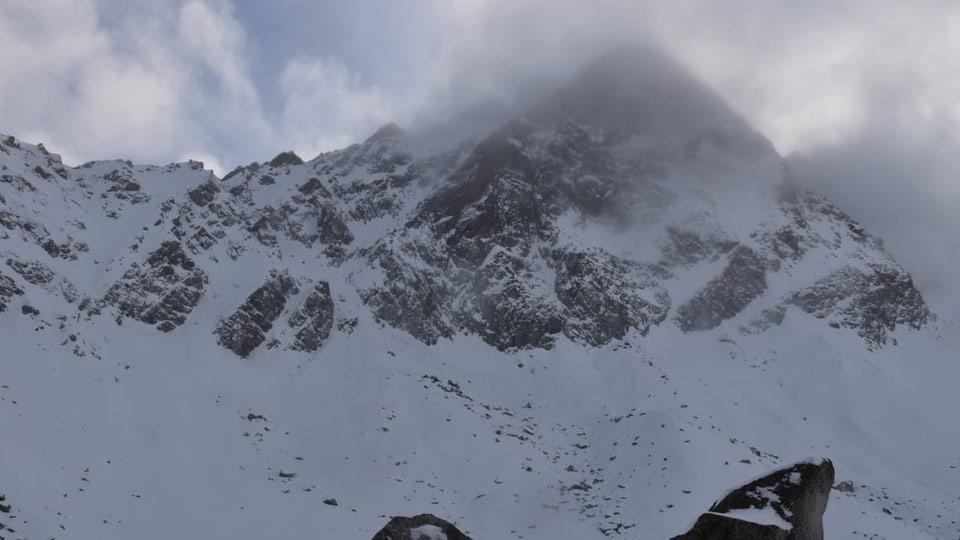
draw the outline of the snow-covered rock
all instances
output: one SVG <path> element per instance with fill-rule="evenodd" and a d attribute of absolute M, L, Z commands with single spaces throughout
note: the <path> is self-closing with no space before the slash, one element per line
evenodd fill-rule
<path fill-rule="evenodd" d="M 824 459 L 799 463 L 764 476 L 730 492 L 711 506 L 708 512 L 702 515 L 688 533 L 676 537 L 672 540 L 824 540 L 823 517 L 834 481 L 834 467 L 830 460 Z"/>
<path fill-rule="evenodd" d="M 470 540 L 470 538 L 457 529 L 454 525 L 447 521 L 430 514 L 422 514 L 412 517 L 395 516 L 377 534 L 373 536 L 373 540 Z"/>

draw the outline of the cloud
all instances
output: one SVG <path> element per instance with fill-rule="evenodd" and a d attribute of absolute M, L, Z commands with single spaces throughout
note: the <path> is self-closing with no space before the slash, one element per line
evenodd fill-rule
<path fill-rule="evenodd" d="M 69 163 L 120 155 L 142 161 L 165 161 L 188 152 L 221 153 L 231 158 L 245 150 L 242 138 L 255 143 L 272 138 L 269 125 L 262 119 L 256 87 L 248 75 L 243 49 L 245 34 L 233 18 L 229 2 L 173 1 L 146 2 L 135 0 L 121 4 L 95 0 L 45 0 L 34 2 L 12 2 L 0 4 L 0 97 L 0 130 L 43 142 L 63 153 Z"/>
<path fill-rule="evenodd" d="M 936 308 L 957 301 L 954 271 L 960 263 L 960 184 L 955 157 L 960 155 L 960 51 L 960 3 L 928 0 L 906 3 L 893 0 L 793 1 L 786 0 L 676 1 L 671 2 L 602 0 L 588 3 L 564 0 L 453 2 L 445 14 L 450 29 L 444 49 L 432 65 L 434 104 L 482 93 L 509 97 L 539 79 L 554 84 L 603 48 L 641 36 L 657 42 L 715 90 L 784 154 L 801 152 L 806 158 L 795 163 L 805 186 L 825 194 L 887 241 L 888 249 L 912 272 Z"/>
<path fill-rule="evenodd" d="M 299 154 L 312 157 L 321 151 L 345 146 L 369 134 L 378 127 L 394 119 L 397 112 L 382 90 L 376 86 L 364 85 L 359 76 L 350 72 L 342 62 L 335 58 L 300 57 L 290 60 L 283 72 L 281 82 L 284 97 L 283 124 L 284 141 L 292 145 Z"/>

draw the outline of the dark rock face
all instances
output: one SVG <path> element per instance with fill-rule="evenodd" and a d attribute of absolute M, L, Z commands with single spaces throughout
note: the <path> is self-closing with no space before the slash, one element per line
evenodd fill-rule
<path fill-rule="evenodd" d="M 55 272 L 41 262 L 37 261 L 22 261 L 15 259 L 9 258 L 5 261 L 7 265 L 29 283 L 42 287 L 52 292 L 61 294 L 68 303 L 72 303 L 80 297 L 79 293 L 73 284 L 65 278 L 58 278 Z"/>
<path fill-rule="evenodd" d="M 689 266 L 705 260 L 710 261 L 714 260 L 723 254 L 728 253 L 737 246 L 736 242 L 721 238 L 706 238 L 695 232 L 676 227 L 667 227 L 668 242 L 662 248 L 665 264 Z"/>
<path fill-rule="evenodd" d="M 367 254 L 367 259 L 372 267 L 381 269 L 385 275 L 384 285 L 360 290 L 361 298 L 371 309 L 378 320 L 406 331 L 424 343 L 435 344 L 438 339 L 453 336 L 454 329 L 445 315 L 445 308 L 452 299 L 453 291 L 442 275 L 442 269 L 434 270 L 414 266 L 398 253 L 397 249 L 384 242 L 379 244 Z M 399 250 L 406 251 L 416 248 L 400 247 Z"/>
<path fill-rule="evenodd" d="M 213 202 L 220 190 L 219 186 L 212 180 L 210 180 L 188 192 L 189 198 L 198 206 L 202 207 L 212 202 Z"/>
<path fill-rule="evenodd" d="M 702 515 L 690 531 L 671 540 L 824 540 L 822 519 L 834 481 L 834 468 L 831 461 L 826 459 L 816 462 L 805 462 L 777 471 L 734 490 L 713 505 L 706 514 Z M 762 510 L 772 512 L 791 527 L 786 529 L 774 525 L 754 523 L 747 518 L 739 519 L 735 514 L 737 510 Z"/>
<path fill-rule="evenodd" d="M 154 325 L 161 331 L 169 331 L 183 324 L 203 296 L 208 280 L 207 276 L 183 250 L 182 245 L 176 241 L 166 241 L 158 249 L 151 253 L 142 265 L 136 263 L 109 290 L 100 304 L 116 306 L 122 315 Z"/>
<path fill-rule="evenodd" d="M 464 326 L 479 335 L 489 344 L 503 350 L 521 347 L 535 347 L 550 348 L 556 335 L 562 330 L 561 308 L 555 300 L 530 286 L 529 270 L 521 259 L 512 256 L 502 251 L 491 257 L 490 261 L 476 272 L 470 289 L 471 297 L 461 309 L 459 315 Z M 540 291 L 548 291 L 546 284 L 541 284 Z"/>
<path fill-rule="evenodd" d="M 10 299 L 14 296 L 19 296 L 24 294 L 24 291 L 17 286 L 13 279 L 0 273 L 0 313 L 1 313 L 7 310 Z"/>
<path fill-rule="evenodd" d="M 378 532 L 374 536 L 372 540 L 432 540 L 431 533 L 439 532 L 445 535 L 448 540 L 472 540 L 452 524 L 447 521 L 430 514 L 422 514 L 412 517 L 394 517 Z"/>
<path fill-rule="evenodd" d="M 827 318 L 832 326 L 855 329 L 859 335 L 873 345 L 882 345 L 887 342 L 887 333 L 902 325 L 917 329 L 924 325 L 932 316 L 921 295 L 908 274 L 897 267 L 886 267 L 874 265 L 871 273 L 850 267 L 835 272 L 817 281 L 814 285 L 790 295 L 786 301 L 819 318 Z"/>
<path fill-rule="evenodd" d="M 334 315 L 334 304 L 330 292 L 329 283 L 321 281 L 316 284 L 301 306 L 289 317 L 288 323 L 291 328 L 298 329 L 295 337 L 295 341 L 290 348 L 294 350 L 311 352 L 316 351 L 329 336 L 333 325 Z"/>
<path fill-rule="evenodd" d="M 245 358 L 264 341 L 274 322 L 282 313 L 290 296 L 297 294 L 299 290 L 296 281 L 285 272 L 274 272 L 262 286 L 255 290 L 233 314 L 219 322 L 214 332 L 217 336 L 217 343 Z"/>
<path fill-rule="evenodd" d="M 318 228 L 318 237 L 321 243 L 328 245 L 348 245 L 354 240 L 354 236 L 350 231 L 343 218 L 332 204 L 324 204 L 318 210 L 317 222 Z"/>
<path fill-rule="evenodd" d="M 766 290 L 765 264 L 751 248 L 740 246 L 732 252 L 728 264 L 720 276 L 712 280 L 688 302 L 678 309 L 677 321 L 681 329 L 686 332 L 712 329 L 718 327 L 721 322 L 738 314 L 751 302 Z"/>
<path fill-rule="evenodd" d="M 291 151 L 287 151 L 279 154 L 268 163 L 272 167 L 277 167 L 294 165 L 302 165 L 304 162 L 298 155 Z"/>
<path fill-rule="evenodd" d="M 664 278 L 669 274 L 660 267 L 645 267 L 613 256 L 601 251 L 587 252 L 569 252 L 562 255 L 557 266 L 555 288 L 556 295 L 566 308 L 563 332 L 572 340 L 593 345 L 603 345 L 614 339 L 622 339 L 630 328 L 635 328 L 645 335 L 652 325 L 660 324 L 666 317 L 671 303 L 668 294 L 657 282 L 657 278 Z"/>

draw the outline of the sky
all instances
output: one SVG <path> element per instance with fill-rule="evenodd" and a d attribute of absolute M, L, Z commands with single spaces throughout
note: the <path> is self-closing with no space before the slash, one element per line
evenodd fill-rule
<path fill-rule="evenodd" d="M 653 41 L 716 90 L 784 155 L 803 155 L 794 161 L 806 183 L 829 196 L 887 240 L 895 254 L 930 262 L 913 273 L 928 290 L 952 289 L 943 269 L 960 261 L 960 226 L 954 216 L 960 209 L 960 186 L 954 170 L 960 148 L 960 2 L 949 0 L 725 0 L 590 0 L 15 0 L 0 1 L 0 131 L 45 144 L 71 164 L 117 156 L 154 164 L 198 158 L 219 173 L 291 149 L 306 157 L 361 140 L 390 120 L 413 129 L 445 118 L 467 103 L 487 99 L 509 100 L 529 84 L 559 82 L 605 48 L 639 38 Z"/>

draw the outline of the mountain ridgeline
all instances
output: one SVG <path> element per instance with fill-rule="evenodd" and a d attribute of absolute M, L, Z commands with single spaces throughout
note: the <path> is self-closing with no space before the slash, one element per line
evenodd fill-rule
<path fill-rule="evenodd" d="M 462 334 L 475 335 L 496 349 L 551 348 L 560 338 L 595 347 L 646 335 L 670 324 L 686 332 L 760 333 L 790 317 L 806 317 L 839 333 L 854 333 L 870 349 L 891 345 L 895 329 L 920 329 L 933 318 L 910 277 L 866 230 L 824 198 L 796 188 L 781 157 L 720 99 L 666 59 L 652 52 L 629 50 L 609 54 L 579 73 L 568 85 L 492 132 L 437 144 L 427 135 L 385 126 L 364 142 L 305 161 L 289 151 L 266 163 L 250 163 L 219 178 L 196 161 L 159 167 L 104 160 L 70 168 L 45 149 L 5 135 L 0 142 L 0 311 L 15 308 L 63 332 L 78 355 L 89 352 L 71 331 L 72 320 L 100 317 L 154 326 L 158 332 L 176 332 L 185 325 L 199 325 L 219 344 L 243 357 L 278 348 L 317 352 L 333 333 L 348 333 L 364 321 L 363 312 L 428 344 Z"/>

